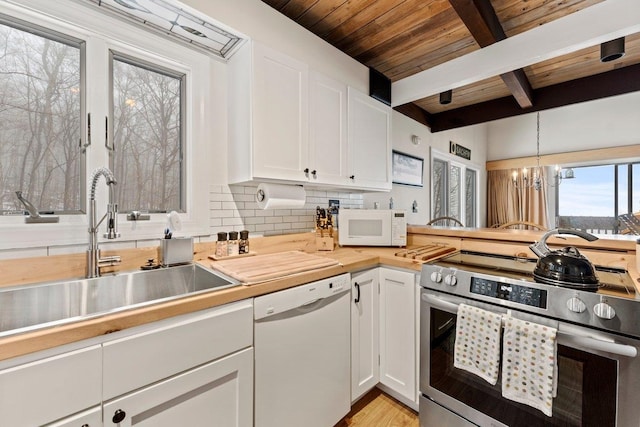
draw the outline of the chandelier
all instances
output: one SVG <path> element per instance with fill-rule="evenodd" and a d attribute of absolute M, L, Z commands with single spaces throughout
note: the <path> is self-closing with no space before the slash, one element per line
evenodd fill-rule
<path fill-rule="evenodd" d="M 540 164 L 540 115 L 538 111 L 537 116 L 536 143 L 536 165 L 532 170 L 530 175 L 528 168 L 523 168 L 520 173 L 522 176 L 522 182 L 518 183 L 519 170 L 513 170 L 512 177 L 513 185 L 517 188 L 533 188 L 537 191 L 540 191 L 544 185 L 551 187 L 555 187 L 561 184 L 562 179 L 571 179 L 575 177 L 574 172 L 572 168 L 567 168 L 564 172 L 560 166 L 556 165 L 554 173 L 554 183 L 549 183 L 547 179 L 544 177 L 543 170 Z"/>

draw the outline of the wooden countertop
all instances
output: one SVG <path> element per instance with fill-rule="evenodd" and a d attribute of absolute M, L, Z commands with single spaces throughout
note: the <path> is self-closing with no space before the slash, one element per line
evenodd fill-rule
<path fill-rule="evenodd" d="M 339 261 L 341 265 L 306 272 L 248 286 L 242 285 L 192 296 L 188 296 L 170 301 L 97 317 L 84 321 L 80 321 L 35 331 L 15 335 L 0 339 L 0 360 L 7 359 L 107 334 L 128 328 L 176 316 L 274 292 L 347 272 L 352 272 L 378 266 L 381 261 L 385 264 L 419 271 L 422 263 L 413 260 L 397 259 L 394 255 L 397 249 L 383 248 L 371 250 L 371 248 L 339 248 L 331 252 L 316 252 L 317 255 L 325 256 Z M 215 261 L 201 260 L 197 261 L 208 268 Z"/>
<path fill-rule="evenodd" d="M 407 230 L 408 234 L 451 237 L 463 239 L 467 239 L 522 243 L 530 244 L 540 240 L 545 233 L 544 231 L 509 229 L 481 228 L 447 227 L 439 227 L 415 225 L 408 225 Z M 566 246 L 570 245 L 582 248 L 587 248 L 618 251 L 635 251 L 636 239 L 640 236 L 624 235 L 598 235 L 599 239 L 593 242 L 589 242 L 579 237 L 567 235 L 565 240 L 556 236 L 552 236 L 546 241 L 550 245 Z"/>
<path fill-rule="evenodd" d="M 347 272 L 354 272 L 382 265 L 408 269 L 419 272 L 424 261 L 394 256 L 400 248 L 338 248 L 330 252 L 314 252 L 315 248 L 307 235 L 294 235 L 294 237 L 273 237 L 268 244 L 278 250 L 264 251 L 259 253 L 269 253 L 300 249 L 310 253 L 338 260 L 340 265 L 293 275 L 249 286 L 238 286 L 177 299 L 170 301 L 110 314 L 90 319 L 7 337 L 0 339 L 0 361 L 19 356 L 68 344 L 160 320 L 278 291 Z M 505 245 L 527 245 L 541 238 L 544 232 L 516 230 L 478 229 L 408 226 L 409 246 L 419 246 L 431 242 L 442 243 L 460 249 L 463 241 L 482 245 L 488 243 L 495 249 L 498 243 Z M 547 243 L 565 246 L 569 244 L 608 252 L 607 256 L 628 265 L 630 273 L 636 278 L 639 274 L 630 260 L 635 258 L 635 239 L 601 239 L 592 243 L 579 238 L 564 240 L 553 237 Z M 207 245 L 195 259 L 208 268 L 213 261 L 207 259 L 205 254 L 213 252 Z M 149 257 L 145 251 L 137 257 L 144 261 Z"/>

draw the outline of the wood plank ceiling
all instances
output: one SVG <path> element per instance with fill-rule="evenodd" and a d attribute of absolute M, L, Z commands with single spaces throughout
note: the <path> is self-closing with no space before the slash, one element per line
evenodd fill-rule
<path fill-rule="evenodd" d="M 368 67 L 374 68 L 394 82 L 570 14 L 598 3 L 602 0 L 301 0 L 261 0 Z M 437 94 L 396 108 L 401 112 L 429 126 L 434 132 L 564 105 L 640 90 L 640 33 L 626 37 L 625 56 L 613 62 L 600 62 L 600 44 L 481 81 L 453 89 L 452 103 L 442 105 Z"/>

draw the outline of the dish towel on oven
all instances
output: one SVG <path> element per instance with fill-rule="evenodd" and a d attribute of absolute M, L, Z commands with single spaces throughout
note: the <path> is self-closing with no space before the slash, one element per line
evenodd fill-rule
<path fill-rule="evenodd" d="M 475 307 L 464 304 L 460 304 L 458 309 L 454 353 L 454 367 L 465 370 L 479 376 L 494 386 L 497 381 L 499 372 L 500 352 L 501 315 L 497 314 Z"/>
<path fill-rule="evenodd" d="M 557 377 L 557 350 L 556 339 L 557 329 L 506 316 L 503 341 L 502 380 L 502 394 L 505 398 L 529 405 L 541 411 L 547 416 L 552 417 L 552 403 L 556 393 Z"/>

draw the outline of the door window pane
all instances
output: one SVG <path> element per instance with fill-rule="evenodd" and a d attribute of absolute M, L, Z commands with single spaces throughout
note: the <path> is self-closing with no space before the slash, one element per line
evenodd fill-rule
<path fill-rule="evenodd" d="M 18 191 L 41 211 L 76 212 L 81 210 L 81 185 L 82 157 L 80 149 L 81 127 L 81 44 L 69 41 L 61 41 L 61 37 L 39 30 L 0 22 L 0 211 L 12 211 L 17 212 L 25 210 L 14 193 Z"/>
<path fill-rule="evenodd" d="M 447 163 L 438 159 L 433 159 L 433 183 L 432 187 L 433 195 L 433 218 L 435 218 L 447 215 L 446 180 Z"/>
<path fill-rule="evenodd" d="M 465 176 L 465 218 L 464 225 L 468 227 L 476 227 L 476 205 L 477 201 L 476 188 L 476 183 L 477 175 L 475 170 L 470 169 L 466 169 Z"/>
<path fill-rule="evenodd" d="M 449 216 L 453 217 L 460 220 L 461 218 L 461 168 L 450 164 L 449 173 Z"/>
<path fill-rule="evenodd" d="M 184 211 L 183 172 L 183 115 L 182 108 L 184 75 L 178 75 L 167 72 L 159 68 L 114 56 L 112 63 L 113 138 L 115 146 L 111 162 L 118 184 L 116 188 L 120 211 L 142 210 L 151 212 Z"/>

